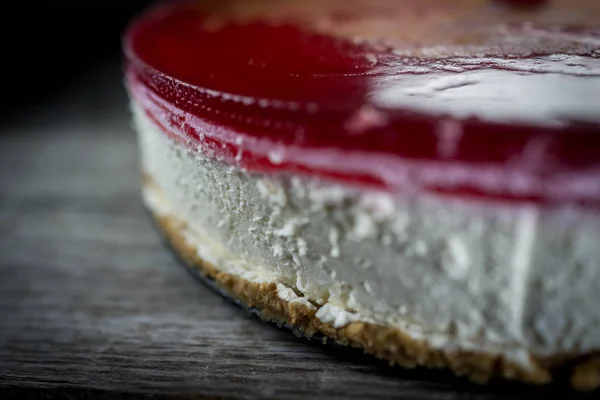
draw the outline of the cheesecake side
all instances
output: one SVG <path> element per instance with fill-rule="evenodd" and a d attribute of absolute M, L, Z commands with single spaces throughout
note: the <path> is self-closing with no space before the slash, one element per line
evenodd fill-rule
<path fill-rule="evenodd" d="M 600 350 L 600 310 L 594 307 L 600 300 L 600 250 L 594 241 L 600 234 L 598 217 L 592 210 L 576 207 L 545 207 L 524 203 L 509 204 L 420 195 L 409 197 L 288 174 L 272 175 L 250 173 L 207 156 L 172 139 L 133 102 L 132 106 L 141 149 L 141 167 L 145 174 L 144 197 L 147 205 L 177 241 L 182 242 L 201 268 L 208 264 L 215 275 L 223 274 L 273 298 L 268 304 L 281 302 L 301 309 L 310 323 L 304 330 L 309 334 L 316 329 L 346 344 L 353 344 L 390 361 L 400 362 L 399 353 L 416 365 L 452 366 L 450 354 L 463 354 L 458 373 L 465 368 L 473 379 L 484 380 L 496 374 L 542 384 L 551 380 L 550 361 L 583 358 Z M 425 356 L 406 350 L 416 346 L 438 356 Z M 353 340 L 351 333 L 360 331 L 364 340 Z M 484 358 L 474 364 L 465 360 Z M 506 368 L 497 369 L 498 359 Z"/>
<path fill-rule="evenodd" d="M 126 39 L 127 81 L 140 144 L 144 200 L 178 254 L 246 306 L 258 309 L 264 319 L 288 324 L 308 336 L 319 334 L 402 366 L 442 367 L 480 382 L 496 376 L 540 385 L 567 377 L 580 390 L 600 387 L 600 247 L 600 165 L 596 149 L 600 146 L 596 87 L 600 78 L 596 2 L 587 0 L 575 9 L 568 0 L 559 0 L 528 11 L 475 0 L 448 2 L 439 0 L 263 1 L 250 2 L 233 0 L 160 7 L 134 23 Z"/>

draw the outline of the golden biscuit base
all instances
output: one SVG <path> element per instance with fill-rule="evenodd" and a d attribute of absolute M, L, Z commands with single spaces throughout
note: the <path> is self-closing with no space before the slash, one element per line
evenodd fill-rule
<path fill-rule="evenodd" d="M 590 391 L 600 388 L 600 352 L 578 355 L 562 354 L 544 358 L 531 356 L 531 366 L 527 369 L 497 354 L 464 350 L 432 348 L 427 342 L 415 339 L 397 328 L 356 321 L 341 328 L 335 328 L 331 324 L 323 322 L 315 316 L 320 305 L 313 303 L 313 309 L 297 302 L 289 302 L 279 297 L 276 283 L 256 283 L 222 271 L 199 257 L 196 249 L 185 240 L 186 223 L 173 216 L 160 216 L 150 210 L 164 236 L 176 253 L 187 265 L 196 269 L 204 276 L 214 281 L 218 288 L 247 307 L 258 310 L 259 318 L 282 325 L 286 324 L 307 337 L 320 334 L 340 345 L 356 347 L 380 359 L 405 368 L 422 367 L 448 369 L 458 376 L 467 378 L 473 382 L 483 384 L 495 377 L 535 385 L 546 385 L 552 383 L 566 384 L 579 391 Z M 145 190 L 160 191 L 146 174 L 143 178 Z"/>

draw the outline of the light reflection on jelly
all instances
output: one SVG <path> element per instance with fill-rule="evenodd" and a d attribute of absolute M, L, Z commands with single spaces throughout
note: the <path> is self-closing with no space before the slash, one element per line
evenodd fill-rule
<path fill-rule="evenodd" d="M 507 60 L 495 58 L 484 58 L 474 63 L 473 58 L 445 60 L 443 65 L 432 65 L 428 73 L 417 75 L 411 73 L 403 74 L 400 66 L 393 77 L 373 77 L 371 99 L 378 106 L 391 109 L 406 108 L 434 115 L 448 115 L 459 119 L 476 118 L 486 121 L 509 122 L 546 126 L 558 126 L 566 124 L 570 121 L 595 122 L 600 123 L 600 59 L 580 56 L 553 55 L 542 57 Z M 456 72 L 448 72 L 447 65 L 453 65 Z"/>

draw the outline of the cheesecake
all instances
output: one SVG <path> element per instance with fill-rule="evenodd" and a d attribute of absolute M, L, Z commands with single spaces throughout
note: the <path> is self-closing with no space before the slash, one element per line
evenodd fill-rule
<path fill-rule="evenodd" d="M 177 254 L 239 302 L 258 310 L 263 319 L 291 326 L 306 336 L 322 335 L 342 345 L 354 346 L 398 366 L 444 368 L 481 383 L 495 377 L 541 385 L 566 378 L 571 386 L 585 391 L 600 386 L 600 4 L 596 0 L 527 2 L 527 7 L 510 6 L 517 2 L 417 0 L 234 0 L 169 3 L 152 7 L 131 23 L 125 35 L 126 83 L 139 144 L 143 200 Z"/>

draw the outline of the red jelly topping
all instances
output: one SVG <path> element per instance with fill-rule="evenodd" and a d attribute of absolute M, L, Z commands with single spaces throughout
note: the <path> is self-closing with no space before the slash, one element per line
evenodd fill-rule
<path fill-rule="evenodd" d="M 462 29 L 460 34 L 492 32 L 483 42 L 470 39 L 463 45 L 460 37 L 443 47 L 406 41 L 404 48 L 396 38 L 392 44 L 335 34 L 301 21 L 223 18 L 215 23 L 210 12 L 192 4 L 163 6 L 147 13 L 130 27 L 125 40 L 128 87 L 137 104 L 168 133 L 195 149 L 250 171 L 274 173 L 301 173 L 400 193 L 431 192 L 457 196 L 476 196 L 492 199 L 600 204 L 600 27 L 520 23 L 490 25 L 487 21 Z M 351 8 L 327 15 L 330 25 L 352 20 L 359 11 Z M 395 2 L 416 8 L 417 1 Z"/>

